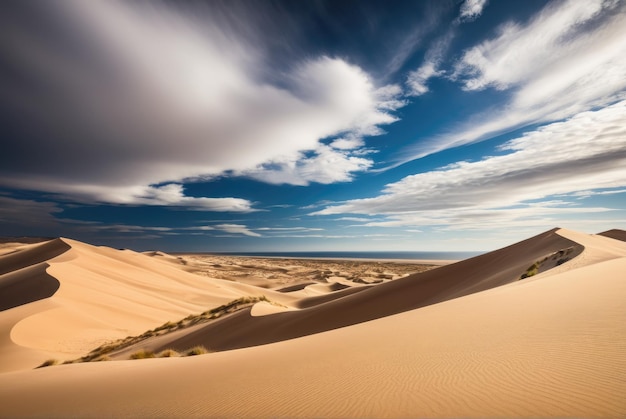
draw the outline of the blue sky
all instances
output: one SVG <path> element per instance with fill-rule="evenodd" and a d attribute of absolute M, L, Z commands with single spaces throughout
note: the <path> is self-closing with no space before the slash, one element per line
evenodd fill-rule
<path fill-rule="evenodd" d="M 350 250 L 481 251 L 494 249 L 557 226 L 593 233 L 626 226 L 626 2 L 614 0 L 564 1 L 429 1 L 197 1 L 127 2 L 39 1 L 14 2 L 0 10 L 0 235 L 62 236 L 110 246 L 171 251 L 273 251 Z"/>

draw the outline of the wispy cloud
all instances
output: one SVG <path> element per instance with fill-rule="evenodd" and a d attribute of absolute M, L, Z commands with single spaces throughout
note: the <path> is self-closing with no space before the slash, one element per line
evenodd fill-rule
<path fill-rule="evenodd" d="M 613 195 L 620 194 L 626 194 L 626 189 L 614 189 L 610 190 L 592 190 L 580 191 L 567 195 L 563 196 L 571 196 L 583 199 L 588 198 L 594 196 Z"/>
<path fill-rule="evenodd" d="M 464 88 L 468 90 L 477 90 L 492 87 L 501 90 L 545 76 L 557 70 L 567 70 L 570 74 L 565 74 L 566 80 L 579 79 L 575 75 L 581 71 L 568 64 L 575 61 L 588 71 L 589 64 L 580 61 L 581 55 L 588 55 L 594 58 L 591 67 L 604 62 L 607 57 L 602 54 L 598 56 L 590 50 L 601 45 L 608 47 L 608 55 L 613 56 L 620 51 L 619 44 L 623 42 L 623 30 L 618 31 L 614 28 L 605 31 L 603 23 L 616 24 L 623 21 L 624 17 L 616 14 L 617 19 L 611 18 L 616 6 L 615 1 L 594 0 L 582 3 L 570 0 L 549 5 L 536 16 L 526 25 L 513 22 L 509 22 L 500 27 L 498 36 L 469 49 L 463 55 L 456 69 L 456 76 L 462 78 Z M 607 21 L 600 19 L 604 13 Z"/>
<path fill-rule="evenodd" d="M 433 41 L 426 52 L 423 63 L 415 70 L 409 72 L 406 78 L 406 85 L 409 90 L 405 93 L 409 96 L 420 96 L 429 92 L 428 81 L 432 78 L 443 76 L 448 72 L 441 68 L 443 62 L 446 58 L 452 42 L 457 34 L 457 28 L 460 23 L 472 21 L 479 17 L 489 0 L 466 0 L 461 5 L 458 18 L 454 20 L 444 35 Z"/>
<path fill-rule="evenodd" d="M 456 65 L 452 78 L 460 82 L 465 90 L 476 91 L 491 88 L 509 92 L 510 100 L 496 109 L 490 109 L 457 126 L 448 132 L 405 150 L 399 160 L 407 161 L 449 148 L 481 140 L 498 133 L 509 131 L 531 123 L 543 123 L 564 119 L 582 111 L 606 106 L 626 97 L 626 31 L 626 3 L 600 0 L 581 2 L 575 0 L 551 3 L 525 24 L 510 22 L 500 27 L 497 36 L 465 51 Z"/>
<path fill-rule="evenodd" d="M 40 229 L 59 225 L 55 216 L 64 211 L 56 203 L 48 202 L 43 202 L 27 199 L 19 199 L 7 196 L 0 195 L 0 224 L 4 230 L 1 234 L 5 235 L 14 233 L 7 231 L 16 228 L 30 227 Z M 34 232 L 34 234 L 47 234 L 40 230 L 40 233 Z"/>
<path fill-rule="evenodd" d="M 271 232 L 278 231 L 276 232 L 287 231 L 322 231 L 325 229 L 320 228 L 298 227 L 261 227 L 263 228 L 258 228 L 254 230 L 261 231 L 267 231 Z"/>
<path fill-rule="evenodd" d="M 406 63 L 409 58 L 416 52 L 441 23 L 443 17 L 448 10 L 449 4 L 445 2 L 428 3 L 427 12 L 424 19 L 416 23 L 413 29 L 404 37 L 403 41 L 399 43 L 393 55 L 386 65 L 382 79 L 386 79 L 397 73 Z"/>
<path fill-rule="evenodd" d="M 221 198 L 193 197 L 185 195 L 183 185 L 172 183 L 166 185 L 156 186 L 109 186 L 82 184 L 66 185 L 62 188 L 64 197 L 69 200 L 85 202 L 94 202 L 131 205 L 149 205 L 183 207 L 191 210 L 225 212 L 238 212 L 243 213 L 259 211 L 253 208 L 253 203 L 245 199 L 229 197 Z M 37 185 L 24 180 L 22 186 L 26 188 L 37 189 Z"/>
<path fill-rule="evenodd" d="M 462 4 L 460 8 L 459 19 L 461 21 L 472 21 L 476 19 L 481 15 L 483 10 L 486 6 L 489 0 L 465 0 Z"/>
<path fill-rule="evenodd" d="M 427 83 L 431 78 L 440 76 L 445 73 L 440 67 L 448 51 L 451 42 L 455 35 L 454 29 L 450 29 L 446 34 L 433 43 L 427 52 L 424 61 L 420 67 L 416 70 L 409 72 L 406 82 L 408 89 L 407 94 L 411 96 L 421 96 L 429 91 Z"/>
<path fill-rule="evenodd" d="M 250 230 L 247 226 L 239 224 L 220 224 L 212 227 L 218 230 L 233 234 L 240 234 L 252 237 L 261 237 L 261 234 L 256 233 Z"/>
<path fill-rule="evenodd" d="M 248 33 L 245 38 L 211 14 L 209 6 L 192 10 L 170 7 L 163 3 L 141 3 L 68 1 L 54 4 L 36 3 L 33 15 L 14 7 L 0 17 L 0 53 L 17 76 L 0 80 L 0 102 L 16 139 L 0 154 L 0 185 L 65 194 L 83 200 L 113 203 L 179 205 L 222 211 L 248 211 L 251 203 L 233 198 L 196 198 L 180 195 L 179 183 L 233 173 L 273 183 L 306 184 L 312 182 L 329 183 L 350 180 L 353 173 L 368 169 L 373 162 L 359 153 L 362 147 L 348 149 L 321 144 L 321 140 L 336 136 L 361 138 L 382 133 L 380 126 L 394 122 L 393 111 L 403 105 L 397 88 L 376 86 L 369 75 L 360 68 L 339 58 L 316 56 L 287 65 L 284 71 L 276 72 Z"/>
<path fill-rule="evenodd" d="M 626 186 L 626 128 L 623 123 L 626 118 L 626 100 L 600 110 L 580 113 L 563 122 L 549 124 L 506 143 L 499 148 L 503 155 L 487 157 L 477 162 L 461 162 L 436 170 L 406 177 L 398 182 L 387 185 L 381 195 L 371 198 L 352 200 L 340 205 L 334 205 L 313 213 L 315 215 L 352 214 L 386 215 L 388 220 L 366 224 L 370 226 L 384 226 L 454 224 L 469 217 L 476 223 L 476 218 L 487 217 L 492 221 L 498 212 L 503 217 L 534 216 L 550 213 L 603 212 L 604 208 L 572 208 L 561 205 L 529 204 L 530 202 L 552 196 L 596 189 L 619 188 Z"/>

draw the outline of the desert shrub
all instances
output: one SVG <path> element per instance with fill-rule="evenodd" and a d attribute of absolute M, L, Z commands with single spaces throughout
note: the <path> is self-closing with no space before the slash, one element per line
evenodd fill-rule
<path fill-rule="evenodd" d="M 58 365 L 59 363 L 60 362 L 56 359 L 49 359 L 47 360 L 37 367 L 37 368 L 41 368 L 51 366 Z"/>
<path fill-rule="evenodd" d="M 153 332 L 157 332 L 165 330 L 169 330 L 173 329 L 177 327 L 177 324 L 173 322 L 169 321 L 164 324 L 154 329 Z"/>
<path fill-rule="evenodd" d="M 180 355 L 180 353 L 172 349 L 166 349 L 162 351 L 157 355 L 159 358 L 168 357 L 179 357 Z"/>
<path fill-rule="evenodd" d="M 130 358 L 133 359 L 140 359 L 155 358 L 155 353 L 149 350 L 142 349 L 142 350 L 136 352 L 132 354 L 131 354 Z"/>
<path fill-rule="evenodd" d="M 185 356 L 192 356 L 205 354 L 210 353 L 208 349 L 201 345 L 199 345 L 187 350 L 185 353 Z"/>
<path fill-rule="evenodd" d="M 106 355 L 102 355 L 94 359 L 93 358 L 93 362 L 97 362 L 110 361 L 113 359 L 109 357 L 109 356 L 105 354 Z"/>
<path fill-rule="evenodd" d="M 520 279 L 524 279 L 535 275 L 539 272 L 538 271 L 540 264 L 539 262 L 536 262 L 528 268 L 525 273 L 521 275 Z"/>

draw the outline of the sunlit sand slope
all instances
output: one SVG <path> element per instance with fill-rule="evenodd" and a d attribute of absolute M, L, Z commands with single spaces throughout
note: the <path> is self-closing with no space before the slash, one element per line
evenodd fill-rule
<path fill-rule="evenodd" d="M 148 342 L 140 344 L 155 350 L 171 348 L 182 350 L 200 344 L 215 350 L 224 350 L 264 344 L 308 335 L 383 317 L 429 305 L 518 281 L 530 265 L 563 249 L 572 249 L 568 257 L 573 258 L 582 251 L 583 246 L 565 238 L 552 230 L 505 248 L 450 265 L 378 285 L 358 293 L 317 305 L 301 310 L 260 317 L 251 316 L 249 310 L 237 313 L 219 321 L 196 327 L 183 336 L 177 335 L 168 340 L 159 339 L 152 348 Z"/>
<path fill-rule="evenodd" d="M 567 264 L 525 280 L 448 301 L 340 329 L 273 344 L 188 358 L 81 364 L 10 373 L 0 376 L 0 395 L 3 416 L 164 417 L 540 417 L 626 417 L 626 303 L 626 280 L 626 244 L 610 238 L 564 233 L 569 237 L 575 237 L 588 253 L 596 254 L 573 268 L 563 269 Z"/>
<path fill-rule="evenodd" d="M 290 295 L 227 281 L 200 277 L 180 270 L 168 263 L 133 252 L 93 246 L 67 239 L 56 239 L 45 243 L 27 246 L 0 257 L 0 303 L 0 371 L 33 368 L 48 358 L 71 359 L 83 355 L 106 341 L 138 334 L 172 320 L 180 319 L 191 313 L 197 313 L 244 296 L 264 295 L 289 303 Z"/>

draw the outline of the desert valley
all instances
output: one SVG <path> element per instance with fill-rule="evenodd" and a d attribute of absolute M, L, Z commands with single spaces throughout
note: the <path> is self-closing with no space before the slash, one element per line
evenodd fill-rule
<path fill-rule="evenodd" d="M 95 246 L 64 238 L 38 243 L 4 243 L 0 257 L 0 417 L 563 417 L 622 417 L 626 415 L 626 280 L 626 231 L 616 230 L 594 235 L 556 228 L 501 249 L 455 263 L 348 261 L 269 259 L 200 255 L 169 255 L 159 251 L 142 253 Z"/>

